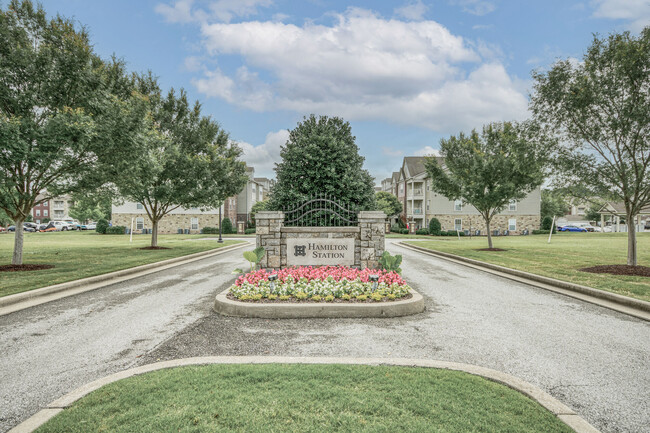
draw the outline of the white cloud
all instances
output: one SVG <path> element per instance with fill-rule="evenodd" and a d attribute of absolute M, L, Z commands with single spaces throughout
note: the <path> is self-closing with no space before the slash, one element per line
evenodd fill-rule
<path fill-rule="evenodd" d="M 494 11 L 496 7 L 494 3 L 490 1 L 480 0 L 452 0 L 450 4 L 458 5 L 462 7 L 463 11 L 474 15 L 481 16 L 485 15 Z"/>
<path fill-rule="evenodd" d="M 273 5 L 273 0 L 217 0 L 208 3 L 207 9 L 194 7 L 194 0 L 177 0 L 171 5 L 164 3 L 160 3 L 155 6 L 155 11 L 165 17 L 166 21 L 174 23 L 205 22 L 210 19 L 214 19 L 224 22 L 229 22 L 236 17 L 248 17 L 258 14 L 258 7 L 269 7 Z"/>
<path fill-rule="evenodd" d="M 255 168 L 255 176 L 272 178 L 276 176 L 274 171 L 275 163 L 281 162 L 280 152 L 282 147 L 286 142 L 289 136 L 289 131 L 285 130 L 280 130 L 276 132 L 269 132 L 266 137 L 265 141 L 262 145 L 255 146 L 246 142 L 239 141 L 237 143 L 243 151 L 243 160 L 250 166 Z"/>
<path fill-rule="evenodd" d="M 413 1 L 408 3 L 401 7 L 394 9 L 395 14 L 409 20 L 417 21 L 423 19 L 424 14 L 426 13 L 429 8 L 427 5 L 423 4 L 421 0 Z"/>
<path fill-rule="evenodd" d="M 591 3 L 595 9 L 593 16 L 597 18 L 619 19 L 629 21 L 629 26 L 632 31 L 637 32 L 641 31 L 644 27 L 650 25 L 650 2 L 647 0 L 592 0 Z"/>
<path fill-rule="evenodd" d="M 425 147 L 418 150 L 414 152 L 415 157 L 416 156 L 440 156 L 440 153 L 438 149 L 435 149 L 430 146 L 425 146 Z"/>
<path fill-rule="evenodd" d="M 399 124 L 423 126 L 439 131 L 448 132 L 477 127 L 490 121 L 516 119 L 527 117 L 527 100 L 516 79 L 512 79 L 499 61 L 491 58 L 502 55 L 497 48 L 480 42 L 468 42 L 435 21 L 406 22 L 395 19 L 384 19 L 370 11 L 352 8 L 335 16 L 336 22 L 330 26 L 310 23 L 299 26 L 280 22 L 204 23 L 201 27 L 207 55 L 239 55 L 244 65 L 229 75 L 219 69 L 208 71 L 194 82 L 199 91 L 239 106 L 258 111 L 290 110 L 303 114 L 311 113 L 342 116 L 348 120 L 381 120 Z"/>

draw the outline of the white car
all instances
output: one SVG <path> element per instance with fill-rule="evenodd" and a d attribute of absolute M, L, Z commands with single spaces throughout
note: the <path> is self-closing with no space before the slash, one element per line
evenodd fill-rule
<path fill-rule="evenodd" d="M 602 230 L 601 228 L 590 225 L 592 224 L 586 223 L 575 223 L 572 225 L 586 229 L 589 232 L 601 232 Z"/>
<path fill-rule="evenodd" d="M 87 230 L 96 230 L 96 223 L 94 222 L 92 222 L 87 224 L 86 223 L 85 228 Z"/>

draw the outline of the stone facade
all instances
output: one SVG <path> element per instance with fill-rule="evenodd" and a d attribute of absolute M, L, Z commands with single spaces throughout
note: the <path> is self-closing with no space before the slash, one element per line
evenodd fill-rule
<path fill-rule="evenodd" d="M 513 218 L 516 222 L 516 230 L 510 232 L 510 234 L 520 234 L 526 229 L 530 231 L 540 229 L 540 220 L 539 215 L 503 215 L 499 214 L 494 216 L 491 222 L 491 231 L 499 230 L 502 233 L 509 228 L 509 220 Z M 462 225 L 462 230 L 470 230 L 473 232 L 480 229 L 482 235 L 486 235 L 486 226 L 482 217 L 475 214 L 431 214 L 427 218 L 436 218 L 440 221 L 442 230 L 455 230 L 455 219 L 461 219 Z"/>
<path fill-rule="evenodd" d="M 158 224 L 158 234 L 174 234 L 178 233 L 178 229 L 189 229 L 191 234 L 196 234 L 201 233 L 201 229 L 205 227 L 218 227 L 219 221 L 218 214 L 168 214 L 161 219 Z M 140 233 L 143 231 L 136 229 L 136 218 L 143 218 L 144 225 L 143 229 L 151 229 L 152 225 L 146 213 L 122 213 L 118 214 L 113 214 L 112 219 L 113 226 L 120 226 L 131 227 L 131 220 L 133 217 L 133 233 Z M 198 229 L 191 229 L 191 223 L 192 218 L 198 218 Z"/>
<path fill-rule="evenodd" d="M 256 214 L 256 236 L 257 246 L 265 247 L 266 253 L 260 264 L 262 268 L 278 269 L 287 266 L 287 239 L 315 239 L 319 238 L 334 239 L 355 239 L 354 265 L 362 268 L 377 268 L 379 257 L 383 254 L 385 247 L 384 241 L 385 233 L 386 215 L 382 212 L 360 212 L 358 216 L 359 225 L 355 227 L 284 227 L 284 212 L 277 212 L 261 211 Z"/>

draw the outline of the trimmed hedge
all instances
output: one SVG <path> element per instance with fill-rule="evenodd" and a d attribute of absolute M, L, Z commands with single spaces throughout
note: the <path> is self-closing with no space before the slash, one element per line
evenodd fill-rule
<path fill-rule="evenodd" d="M 533 230 L 532 233 L 534 235 L 542 235 L 546 234 L 546 235 L 550 233 L 550 230 L 546 229 L 548 230 Z M 555 234 L 555 229 L 554 232 Z"/>
<path fill-rule="evenodd" d="M 432 218 L 429 222 L 429 233 L 433 235 L 440 235 L 441 233 L 441 226 L 440 221 L 436 218 Z"/>
<path fill-rule="evenodd" d="M 205 227 L 200 231 L 204 234 L 219 234 L 219 228 L 217 227 Z"/>
<path fill-rule="evenodd" d="M 401 233 L 402 228 L 401 228 L 399 224 L 392 224 L 390 230 L 391 232 L 396 233 Z"/>
<path fill-rule="evenodd" d="M 106 228 L 105 234 L 125 234 L 126 232 L 126 227 L 124 226 L 114 226 Z"/>
<path fill-rule="evenodd" d="M 222 234 L 235 234 L 237 233 L 236 228 L 234 228 L 232 223 L 230 219 L 227 217 L 222 220 Z"/>
<path fill-rule="evenodd" d="M 429 230 L 425 228 L 421 228 L 416 230 L 416 235 L 429 235 Z"/>
<path fill-rule="evenodd" d="M 400 233 L 403 234 L 409 234 L 409 229 L 403 228 L 405 229 L 401 229 Z"/>
<path fill-rule="evenodd" d="M 109 224 L 107 220 L 105 219 L 101 219 L 97 222 L 96 227 L 96 232 L 101 234 L 105 234 L 107 229 L 109 226 Z"/>
<path fill-rule="evenodd" d="M 255 234 L 256 232 L 256 228 L 247 228 L 249 229 L 245 229 L 245 234 Z"/>

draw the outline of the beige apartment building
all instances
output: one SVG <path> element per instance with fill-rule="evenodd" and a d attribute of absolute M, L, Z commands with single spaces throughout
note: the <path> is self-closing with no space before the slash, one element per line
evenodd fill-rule
<path fill-rule="evenodd" d="M 470 231 L 474 234 L 478 229 L 481 234 L 486 234 L 486 229 L 483 219 L 474 207 L 458 200 L 452 201 L 433 191 L 424 166 L 424 157 L 404 157 L 402 167 L 390 177 L 382 181 L 382 190 L 393 193 L 402 202 L 404 211 L 399 217 L 407 224 L 415 229 L 427 227 L 430 220 L 436 217 L 440 222 L 443 230 L 449 230 Z M 491 224 L 491 229 L 503 233 L 507 230 L 511 234 L 520 234 L 525 230 L 539 229 L 540 223 L 541 189 L 537 188 L 522 200 L 511 202 L 508 207 L 494 217 Z M 439 162 L 444 160 L 438 157 Z"/>

